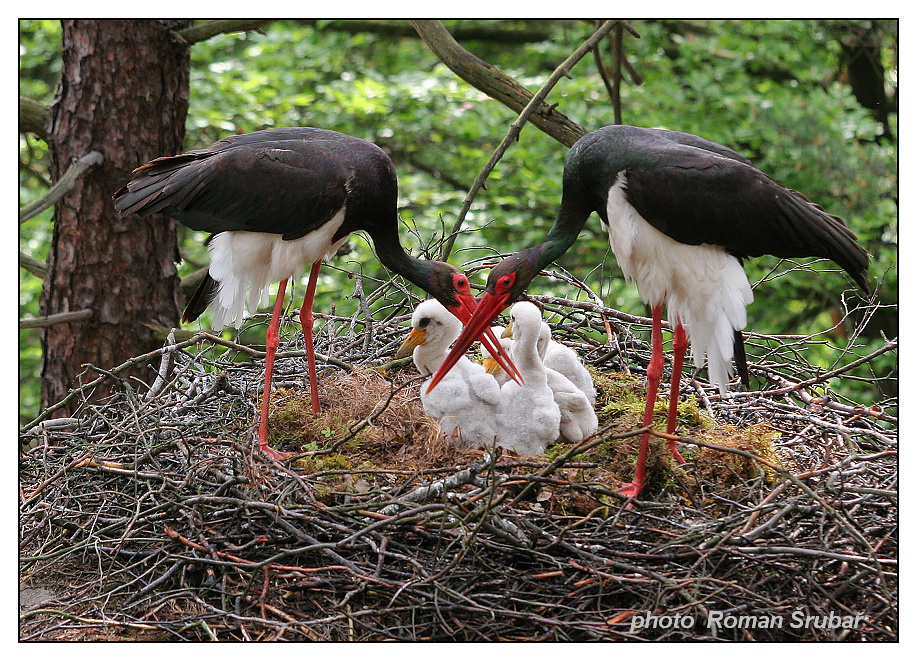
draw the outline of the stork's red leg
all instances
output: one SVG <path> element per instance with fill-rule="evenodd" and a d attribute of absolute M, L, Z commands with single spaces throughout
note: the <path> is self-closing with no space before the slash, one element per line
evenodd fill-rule
<path fill-rule="evenodd" d="M 680 320 L 676 320 L 673 344 L 673 361 L 670 397 L 667 425 L 667 434 L 674 434 L 677 426 L 677 410 L 680 392 L 680 382 L 686 349 L 688 342 L 685 330 Z M 681 464 L 686 463 L 678 451 L 674 440 L 668 440 L 667 446 L 674 458 Z"/>
<path fill-rule="evenodd" d="M 664 364 L 661 323 L 661 304 L 653 307 L 652 316 L 652 357 L 647 369 L 647 389 L 646 406 L 642 426 L 652 426 L 654 408 Z M 646 432 L 642 435 L 635 474 L 633 482 L 623 484 L 618 493 L 630 498 L 636 498 L 644 486 L 645 466 L 648 453 L 650 433 Z"/>
<path fill-rule="evenodd" d="M 300 317 L 304 338 L 306 352 L 312 409 L 314 414 L 319 414 L 321 410 L 319 399 L 315 357 L 313 343 L 313 305 L 316 287 L 321 261 L 319 260 L 312 264 L 305 296 L 300 312 Z"/>
<path fill-rule="evenodd" d="M 276 459 L 283 459 L 284 455 L 272 449 L 267 442 L 267 421 L 274 361 L 276 351 L 279 345 L 279 336 L 278 331 L 280 316 L 283 305 L 287 280 L 282 280 L 279 285 L 271 320 L 266 333 L 265 379 L 261 410 L 261 415 L 258 438 L 261 451 Z"/>

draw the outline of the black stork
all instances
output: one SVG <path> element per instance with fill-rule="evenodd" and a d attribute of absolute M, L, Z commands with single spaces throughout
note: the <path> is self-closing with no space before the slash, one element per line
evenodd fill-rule
<path fill-rule="evenodd" d="M 776 183 L 734 150 L 691 134 L 665 130 L 616 125 L 603 127 L 582 137 L 569 151 L 564 166 L 562 197 L 558 216 L 542 244 L 514 254 L 493 267 L 475 313 L 432 382 L 431 386 L 508 305 L 519 298 L 534 277 L 571 247 L 592 211 L 599 215 L 617 261 L 627 279 L 635 281 L 643 301 L 652 308 L 652 357 L 647 370 L 648 391 L 643 425 L 649 427 L 663 366 L 661 307 L 665 304 L 674 330 L 672 380 L 667 432 L 675 432 L 681 370 L 689 339 L 697 368 L 707 363 L 710 379 L 725 394 L 731 373 L 733 353 L 741 349 L 741 330 L 746 326 L 746 307 L 754 298 L 742 266 L 743 258 L 768 254 L 783 258 L 814 256 L 831 259 L 848 272 L 865 291 L 868 256 L 844 222 L 795 191 Z M 649 433 L 643 435 L 634 480 L 624 485 L 619 493 L 635 499 L 643 487 Z M 667 445 L 677 461 L 684 463 L 672 440 Z"/>
<path fill-rule="evenodd" d="M 209 232 L 208 246 L 210 257 L 209 272 L 189 302 L 181 320 L 192 322 L 214 301 L 213 326 L 218 329 L 231 322 L 239 326 L 245 305 L 251 312 L 268 302 L 268 286 L 279 280 L 278 292 L 266 336 L 265 380 L 258 437 L 261 450 L 275 458 L 283 457 L 267 444 L 267 413 L 274 358 L 279 341 L 278 326 L 287 282 L 312 264 L 300 317 L 306 347 L 313 412 L 320 413 L 312 336 L 312 312 L 317 276 L 322 259 L 332 255 L 352 231 L 364 230 L 372 240 L 378 259 L 390 270 L 401 275 L 440 301 L 450 312 L 464 322 L 475 312 L 475 301 L 464 273 L 447 263 L 418 259 L 405 252 L 398 239 L 397 180 L 393 162 L 381 148 L 371 142 L 329 130 L 301 126 L 263 130 L 224 138 L 207 148 L 154 160 L 134 170 L 132 180 L 115 194 L 115 207 L 122 215 L 163 213 L 194 230 Z M 505 352 L 499 349 L 500 361 L 517 373 Z M 485 340 L 491 347 L 501 347 L 492 333 Z"/>

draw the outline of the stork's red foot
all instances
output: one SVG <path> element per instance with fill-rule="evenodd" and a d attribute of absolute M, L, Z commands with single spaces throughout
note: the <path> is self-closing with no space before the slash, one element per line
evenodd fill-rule
<path fill-rule="evenodd" d="M 280 461 L 287 459 L 297 453 L 285 453 L 277 451 L 272 448 L 269 445 L 261 443 L 259 446 L 260 451 L 269 457 L 275 460 Z"/>
<path fill-rule="evenodd" d="M 641 491 L 643 486 L 632 482 L 627 483 L 623 483 L 621 487 L 616 491 L 626 498 L 635 500 Z M 628 503 L 628 508 L 632 507 L 632 503 Z"/>

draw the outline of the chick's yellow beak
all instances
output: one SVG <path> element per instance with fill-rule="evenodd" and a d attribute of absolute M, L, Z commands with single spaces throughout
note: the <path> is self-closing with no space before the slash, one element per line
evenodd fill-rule
<path fill-rule="evenodd" d="M 486 371 L 490 374 L 495 375 L 502 371 L 502 369 L 497 361 L 492 358 L 483 358 L 482 363 Z"/>
<path fill-rule="evenodd" d="M 396 354 L 395 359 L 403 358 L 412 354 L 414 348 L 425 343 L 425 330 L 414 328 L 412 328 L 408 336 L 403 343 Z"/>

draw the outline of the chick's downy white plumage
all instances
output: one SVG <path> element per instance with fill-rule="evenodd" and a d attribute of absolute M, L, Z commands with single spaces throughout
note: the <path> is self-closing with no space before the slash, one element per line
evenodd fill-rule
<path fill-rule="evenodd" d="M 434 298 L 419 304 L 412 315 L 411 332 L 395 356 L 403 357 L 413 351 L 413 362 L 422 375 L 431 375 L 421 387 L 421 402 L 427 414 L 438 419 L 447 438 L 466 445 L 492 445 L 496 435 L 496 412 L 500 397 L 500 388 L 493 376 L 487 373 L 483 366 L 462 357 L 447 375 L 431 392 L 427 393 L 427 386 L 446 356 L 450 346 L 461 332 L 462 323 Z"/>
<path fill-rule="evenodd" d="M 563 438 L 572 443 L 577 443 L 595 432 L 598 428 L 598 418 L 586 395 L 570 380 L 558 371 L 546 367 L 547 382 L 561 415 L 560 428 L 560 434 Z"/>
<path fill-rule="evenodd" d="M 579 360 L 573 350 L 551 339 L 550 327 L 542 320 L 537 345 L 537 352 L 544 362 L 548 386 L 552 392 L 561 414 L 560 435 L 569 442 L 577 443 L 596 431 L 598 427 L 598 419 L 594 410 L 595 392 L 591 376 Z M 566 372 L 550 367 L 546 358 L 550 355 L 554 358 L 553 363 L 572 375 L 577 381 L 569 378 Z M 504 334 L 512 334 L 514 329 L 510 327 Z M 580 383 L 587 388 L 587 393 L 580 387 Z"/>
<path fill-rule="evenodd" d="M 529 302 L 519 302 L 512 307 L 510 314 L 513 326 L 512 357 L 524 380 L 523 386 L 510 380 L 501 387 L 500 401 L 497 413 L 497 445 L 528 456 L 540 454 L 560 436 L 561 413 L 548 384 L 546 370 L 537 350 L 537 345 L 542 317 L 537 307 Z"/>
<path fill-rule="evenodd" d="M 574 350 L 552 339 L 550 327 L 546 322 L 542 322 L 541 333 L 539 337 L 538 350 L 544 361 L 546 367 L 560 373 L 572 382 L 586 397 L 590 405 L 594 407 L 596 399 L 596 393 L 592 376 L 583 364 Z"/>

